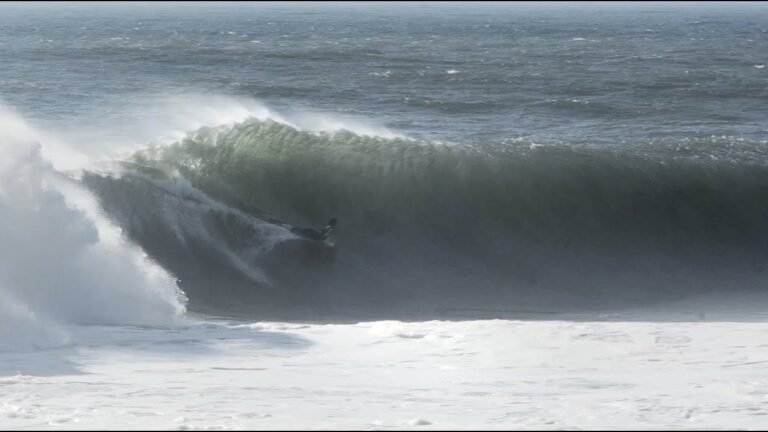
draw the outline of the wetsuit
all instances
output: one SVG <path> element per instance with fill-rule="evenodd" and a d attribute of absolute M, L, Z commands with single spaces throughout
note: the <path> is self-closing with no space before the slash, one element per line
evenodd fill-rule
<path fill-rule="evenodd" d="M 306 238 L 313 240 L 319 241 L 323 241 L 327 239 L 335 229 L 335 220 L 333 220 L 320 231 L 312 228 L 301 228 L 297 227 L 291 228 L 291 232 Z"/>

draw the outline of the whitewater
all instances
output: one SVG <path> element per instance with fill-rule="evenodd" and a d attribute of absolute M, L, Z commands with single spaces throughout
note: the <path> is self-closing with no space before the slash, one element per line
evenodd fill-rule
<path fill-rule="evenodd" d="M 761 104 L 765 91 L 764 5 L 590 4 L 402 4 L 396 9 L 381 4 L 183 3 L 92 4 L 0 4 L 0 249 L 0 430 L 267 429 L 465 430 L 480 429 L 761 429 L 766 415 L 767 369 L 768 158 Z M 340 220 L 329 244 L 304 239 L 290 227 L 322 227 L 330 217 Z"/>

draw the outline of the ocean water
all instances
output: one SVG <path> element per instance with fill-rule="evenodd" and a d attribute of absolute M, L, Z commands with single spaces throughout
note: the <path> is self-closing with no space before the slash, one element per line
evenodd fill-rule
<path fill-rule="evenodd" d="M 765 99 L 768 94 L 768 48 L 764 23 L 768 10 L 760 3 L 691 5 L 670 3 L 574 4 L 399 4 L 189 3 L 100 5 L 94 4 L 4 4 L 0 13 L 1 87 L 9 124 L 25 124 L 27 141 L 38 144 L 47 175 L 63 176 L 88 191 L 90 206 L 130 244 L 148 255 L 147 261 L 178 282 L 192 310 L 286 318 L 438 317 L 460 309 L 496 310 L 490 316 L 532 312 L 608 312 L 702 295 L 763 292 L 768 245 Z M 273 217 L 295 226 L 321 226 L 332 216 L 340 219 L 334 252 L 302 242 L 285 229 L 266 221 Z"/>
<path fill-rule="evenodd" d="M 0 429 L 384 429 L 761 428 L 765 417 L 768 220 L 768 5 L 761 3 L 363 3 L 239 2 L 109 3 L 0 3 Z M 340 220 L 329 244 L 301 239 L 289 227 L 323 227 L 330 217 Z"/>
<path fill-rule="evenodd" d="M 152 109 L 142 102 L 148 95 L 202 93 L 256 99 L 282 112 L 315 111 L 354 115 L 416 138 L 486 145 L 522 138 L 533 142 L 625 146 L 635 145 L 655 139 L 705 140 L 717 135 L 760 141 L 766 131 L 760 116 L 765 89 L 764 7 L 758 3 L 693 5 L 653 3 L 591 5 L 573 4 L 408 4 L 254 4 L 117 4 L 107 8 L 90 5 L 4 5 L 2 18 L 4 61 L 2 74 L 4 99 L 33 118 L 47 121 L 75 116 L 93 117 L 112 122 L 126 105 L 140 105 L 148 116 Z"/>

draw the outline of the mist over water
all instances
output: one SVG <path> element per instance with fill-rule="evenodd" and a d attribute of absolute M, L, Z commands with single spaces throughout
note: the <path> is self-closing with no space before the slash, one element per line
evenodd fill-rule
<path fill-rule="evenodd" d="M 0 235 L 2 242 L 0 249 L 0 293 L 2 308 L 0 347 L 15 349 L 65 343 L 68 338 L 62 326 L 69 324 L 110 324 L 171 325 L 185 310 L 185 300 L 169 273 L 146 259 L 142 251 L 122 238 L 118 228 L 101 216 L 98 207 L 88 200 L 89 196 L 81 187 L 59 173 L 41 156 L 37 135 L 23 120 L 13 113 L 3 109 L 0 114 L 3 131 L 0 135 L 0 152 L 3 162 L 0 172 Z"/>
<path fill-rule="evenodd" d="M 189 310 L 275 319 L 435 318 L 456 316 L 458 309 L 484 317 L 651 309 L 692 299 L 764 295 L 768 175 L 762 101 L 768 96 L 764 21 L 768 10 L 757 4 L 741 8 L 709 3 L 696 8 L 670 4 L 611 6 L 408 5 L 398 8 L 347 6 L 222 4 L 72 6 L 57 9 L 20 5 L 0 7 L 0 51 L 8 61 L 0 72 L 1 98 L 21 114 L 4 113 L 0 160 L 3 269 L 0 290 L 10 320 L 74 322 L 163 323 L 182 313 L 187 297 Z M 287 229 L 267 222 L 274 217 L 296 226 L 320 227 L 332 216 L 340 219 L 333 252 L 299 239 Z"/>

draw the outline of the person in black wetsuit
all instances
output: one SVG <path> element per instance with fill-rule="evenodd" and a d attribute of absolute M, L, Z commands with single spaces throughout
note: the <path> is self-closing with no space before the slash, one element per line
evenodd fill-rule
<path fill-rule="evenodd" d="M 323 241 L 327 239 L 333 232 L 337 224 L 337 219 L 332 218 L 325 227 L 321 230 L 317 230 L 313 228 L 308 228 L 294 227 L 290 229 L 290 231 L 305 238 L 318 241 Z"/>

